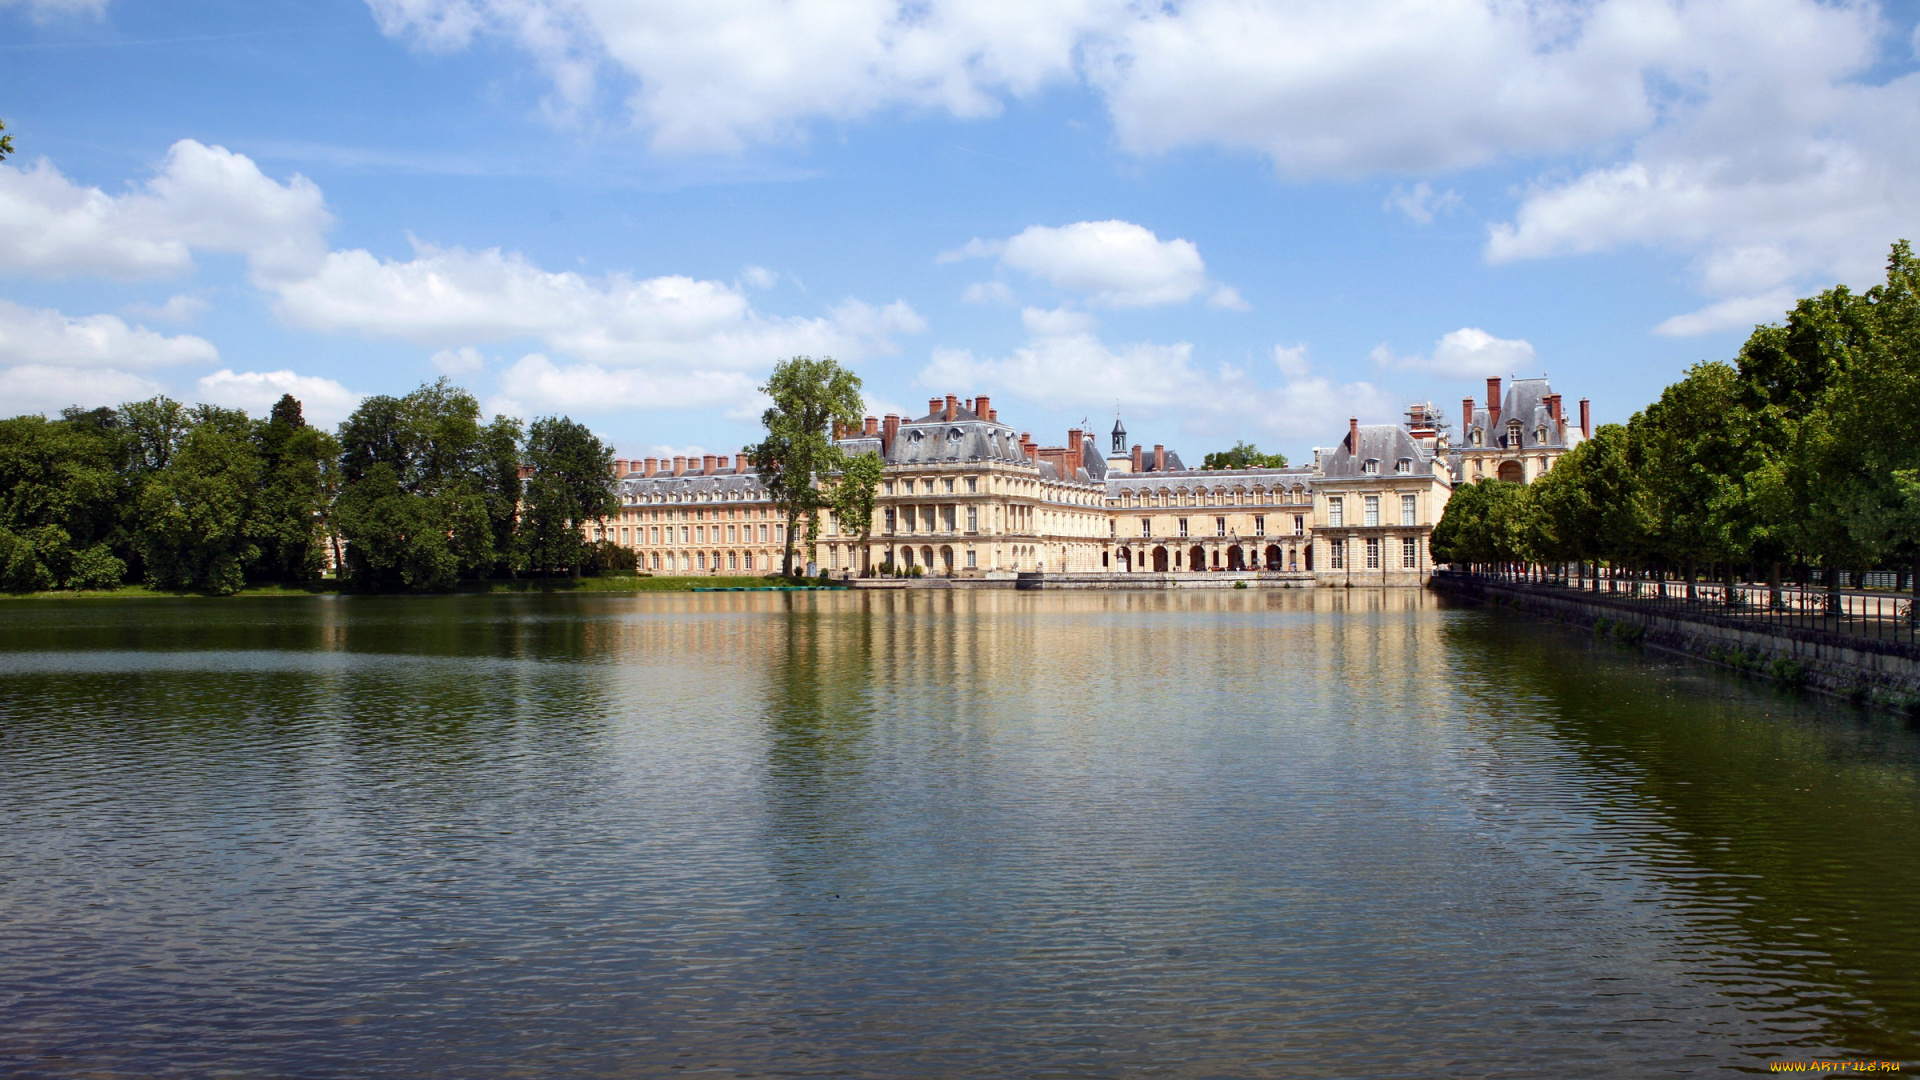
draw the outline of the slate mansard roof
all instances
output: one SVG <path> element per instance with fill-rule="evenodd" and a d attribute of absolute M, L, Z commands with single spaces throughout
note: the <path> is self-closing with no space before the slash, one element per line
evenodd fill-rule
<path fill-rule="evenodd" d="M 1498 448 L 1513 450 L 1544 448 L 1567 449 L 1567 444 L 1546 403 L 1551 391 L 1547 378 L 1513 380 L 1504 393 L 1497 431 L 1488 431 L 1489 415 L 1484 403 L 1476 407 L 1471 427 L 1462 433 L 1455 449 Z M 1508 443 L 1511 422 L 1518 420 L 1520 427 L 1520 444 L 1515 446 Z M 1543 441 L 1539 436 L 1543 427 L 1547 436 Z M 1473 441 L 1476 431 L 1480 436 L 1479 442 Z"/>
<path fill-rule="evenodd" d="M 697 472 L 674 475 L 660 474 L 652 477 L 630 476 L 616 480 L 615 488 L 623 503 L 631 501 L 653 502 L 736 501 L 752 501 L 764 499 L 767 495 L 757 472 L 747 470 L 718 470 L 711 476 Z"/>
<path fill-rule="evenodd" d="M 1289 466 L 1282 468 L 1262 468 L 1223 470 L 1170 469 L 1164 472 L 1112 473 L 1106 477 L 1109 498 L 1117 498 L 1123 493 L 1137 494 L 1165 489 L 1176 493 L 1205 489 L 1261 488 L 1311 491 L 1316 473 L 1311 467 Z"/>
<path fill-rule="evenodd" d="M 1403 475 L 1432 476 L 1432 455 L 1400 425 L 1364 425 L 1358 427 L 1358 448 L 1351 446 L 1351 435 L 1330 453 L 1320 454 L 1320 468 L 1326 479 L 1357 479 L 1362 477 Z M 1369 462 L 1375 463 L 1373 471 L 1366 470 Z"/>
<path fill-rule="evenodd" d="M 980 417 L 965 407 L 957 407 L 954 420 L 946 419 L 944 410 L 918 419 L 903 422 L 884 456 L 886 465 L 928 465 L 954 462 L 991 461 L 1026 464 L 1027 459 L 1020 446 L 1018 433 L 1007 425 Z M 879 439 L 864 439 L 843 442 L 871 443 L 870 449 L 879 450 Z"/>

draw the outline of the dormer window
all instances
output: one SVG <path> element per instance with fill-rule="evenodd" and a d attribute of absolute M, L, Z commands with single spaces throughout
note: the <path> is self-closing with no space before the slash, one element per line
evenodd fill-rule
<path fill-rule="evenodd" d="M 1362 475 L 1378 475 L 1379 471 L 1379 463 L 1378 459 L 1367 459 L 1363 462 L 1362 469 Z"/>
<path fill-rule="evenodd" d="M 1396 463 L 1396 473 L 1404 475 L 1411 473 L 1413 464 L 1412 459 L 1406 458 L 1401 458 Z"/>
<path fill-rule="evenodd" d="M 1481 429 L 1477 428 L 1472 430 L 1470 437 L 1470 443 L 1474 446 L 1481 446 L 1483 442 L 1483 434 Z"/>
<path fill-rule="evenodd" d="M 1521 444 L 1521 426 L 1517 421 L 1508 424 L 1508 447 L 1518 448 Z"/>
<path fill-rule="evenodd" d="M 949 430 L 947 434 L 948 441 L 957 442 L 962 438 L 962 431 L 956 427 Z"/>
<path fill-rule="evenodd" d="M 1547 429 L 1544 425 L 1536 429 L 1536 443 L 1543 445 L 1547 442 Z"/>

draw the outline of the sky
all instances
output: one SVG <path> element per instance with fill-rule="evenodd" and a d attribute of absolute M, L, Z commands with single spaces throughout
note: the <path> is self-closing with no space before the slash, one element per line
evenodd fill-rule
<path fill-rule="evenodd" d="M 1547 376 L 1568 401 L 1591 397 L 1597 422 L 1623 421 L 1696 362 L 1733 358 L 1747 334 L 1819 288 L 1878 281 L 1890 243 L 1920 231 L 1920 4 L 1795 0 L 658 0 L 0 0 L 0 112 L 17 150 L 0 168 L 0 415 L 118 404 L 159 394 L 264 412 L 291 391 L 315 423 L 338 424 L 365 394 L 401 394 L 444 375 L 473 391 L 489 414 L 573 416 L 629 456 L 733 452 L 757 438 L 761 382 L 780 358 L 829 354 L 862 376 L 870 412 L 920 415 L 932 395 L 990 395 L 1002 419 L 1052 445 L 1081 422 L 1197 457 L 1243 439 L 1301 460 L 1344 434 L 1347 416 L 1387 423 L 1426 400 L 1450 417 L 1493 376 Z"/>

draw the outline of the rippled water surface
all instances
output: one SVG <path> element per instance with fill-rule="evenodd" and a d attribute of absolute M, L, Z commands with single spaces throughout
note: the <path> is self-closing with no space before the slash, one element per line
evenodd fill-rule
<path fill-rule="evenodd" d="M 1760 1071 L 1774 1058 L 1920 1057 L 1920 749 L 1908 725 L 1409 592 L 759 594 L 7 603 L 0 607 L 0 1074 L 29 1076 L 616 1077 L 664 1075 L 942 1077 L 1642 1076 Z"/>

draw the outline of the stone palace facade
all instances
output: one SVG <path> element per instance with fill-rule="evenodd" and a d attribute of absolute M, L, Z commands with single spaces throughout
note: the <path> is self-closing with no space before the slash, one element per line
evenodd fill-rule
<path fill-rule="evenodd" d="M 912 569 L 962 585 L 1040 577 L 1062 584 L 1215 584 L 1241 580 L 1304 585 L 1419 585 L 1432 571 L 1427 541 L 1455 484 L 1487 476 L 1527 483 L 1590 432 L 1588 403 L 1580 401 L 1580 425 L 1571 427 L 1545 380 L 1516 380 L 1503 397 L 1498 379 L 1489 379 L 1486 406 L 1463 402 L 1463 436 L 1456 446 L 1431 405 L 1411 405 L 1400 424 L 1364 425 L 1353 419 L 1336 445 L 1315 449 L 1312 462 L 1283 468 L 1195 469 L 1163 445 L 1132 445 L 1117 421 L 1103 448 L 1094 432 L 1070 428 L 1062 445 L 1045 446 L 1000 420 L 987 396 L 930 398 L 925 416 L 869 418 L 858 428 L 836 433 L 848 453 L 875 452 L 886 462 L 871 536 L 849 535 L 827 514 L 813 550 L 798 552 L 821 573 L 852 577 Z M 702 458 L 619 460 L 615 465 L 621 509 L 588 533 L 635 550 L 642 572 L 665 574 L 758 575 L 779 570 L 786 523 L 743 458 L 710 454 Z"/>

